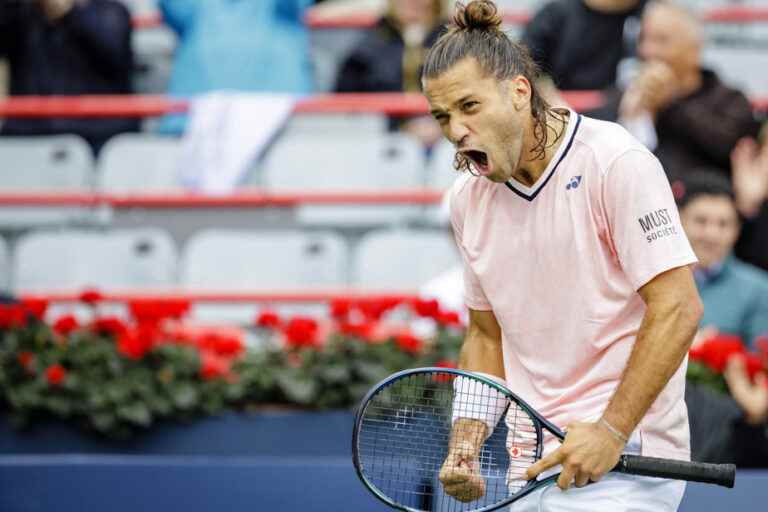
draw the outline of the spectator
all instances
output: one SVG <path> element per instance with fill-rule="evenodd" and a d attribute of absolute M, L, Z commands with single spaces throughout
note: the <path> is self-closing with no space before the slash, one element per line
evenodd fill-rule
<path fill-rule="evenodd" d="M 768 271 L 768 144 L 764 139 L 762 145 L 758 145 L 753 139 L 747 138 L 740 140 L 731 155 L 733 184 L 736 195 L 736 204 L 744 220 L 741 235 L 735 249 L 735 253 L 744 260 L 763 269 Z"/>
<path fill-rule="evenodd" d="M 231 0 L 159 0 L 159 6 L 165 21 L 177 34 L 179 39 L 168 92 L 173 95 L 188 96 L 219 90 L 229 90 L 302 94 L 312 91 L 312 78 L 309 60 L 308 35 L 303 23 L 304 10 L 312 4 L 311 0 L 267 0 L 235 2 Z M 164 119 L 161 130 L 170 133 L 182 132 L 187 119 L 183 116 L 170 116 Z"/>
<path fill-rule="evenodd" d="M 734 357 L 728 362 L 724 374 L 731 396 L 722 395 L 710 389 L 704 385 L 688 382 L 686 386 L 685 398 L 688 408 L 691 433 L 691 448 L 692 460 L 703 462 L 722 463 L 734 463 L 740 468 L 768 468 L 768 389 L 765 372 L 757 374 L 755 382 L 751 382 L 741 358 Z"/>
<path fill-rule="evenodd" d="M 131 47 L 131 20 L 127 9 L 119 2 L 111 0 L 0 0 L 0 55 L 8 58 L 10 69 L 9 95 L 70 95 L 93 94 L 126 94 L 132 92 L 131 80 L 133 68 L 133 57 Z M 8 119 L 2 128 L 2 135 L 41 135 L 73 133 L 84 137 L 97 153 L 108 138 L 118 133 L 138 130 L 138 119 L 106 119 L 46 118 L 42 119 Z"/>
<path fill-rule="evenodd" d="M 643 14 L 638 52 L 642 64 L 620 99 L 597 115 L 611 119 L 618 117 L 621 123 L 653 150 L 662 162 L 672 182 L 690 170 L 703 167 L 718 169 L 725 176 L 729 175 L 731 153 L 740 139 L 757 135 L 759 128 L 748 99 L 741 92 L 723 84 L 714 72 L 702 68 L 701 57 L 703 42 L 702 30 L 696 18 L 683 8 L 669 2 L 655 1 L 648 4 Z"/>
<path fill-rule="evenodd" d="M 342 64 L 335 88 L 337 92 L 421 92 L 420 71 L 426 51 L 436 40 L 442 28 L 443 13 L 443 0 L 389 0 L 389 11 L 362 40 Z M 404 123 L 392 122 L 393 128 L 401 128 L 415 136 L 430 148 L 442 135 L 436 122 L 429 116 L 408 119 Z"/>
<path fill-rule="evenodd" d="M 739 260 L 731 254 L 739 234 L 739 218 L 733 193 L 727 179 L 717 173 L 705 171 L 689 175 L 678 189 L 678 203 L 682 224 L 699 261 L 694 271 L 697 286 L 705 308 L 701 326 L 740 336 L 747 344 L 751 344 L 757 337 L 768 334 L 768 274 Z"/>
<path fill-rule="evenodd" d="M 613 87 L 616 81 L 620 63 L 634 57 L 641 11 L 647 0 L 554 0 L 542 7 L 525 28 L 521 41 L 530 49 L 532 56 L 560 90 L 579 90 L 602 89 Z"/>

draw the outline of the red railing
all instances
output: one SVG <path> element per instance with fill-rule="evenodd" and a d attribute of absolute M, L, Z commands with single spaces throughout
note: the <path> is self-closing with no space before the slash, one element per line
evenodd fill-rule
<path fill-rule="evenodd" d="M 724 6 L 709 9 L 702 14 L 702 19 L 709 23 L 726 23 L 739 24 L 768 22 L 768 8 L 751 6 Z M 318 10 L 310 9 L 305 19 L 307 26 L 314 29 L 366 28 L 374 25 L 377 19 L 375 15 L 367 14 L 333 15 L 335 16 L 324 15 Z M 162 23 L 161 13 L 157 12 L 133 17 L 133 26 L 137 29 L 145 29 L 159 27 Z M 503 16 L 506 23 L 512 25 L 521 25 L 527 23 L 531 17 L 531 13 L 527 11 L 506 11 Z"/>
<path fill-rule="evenodd" d="M 149 117 L 188 111 L 190 100 L 156 95 L 109 95 L 82 96 L 18 96 L 0 100 L 0 117 L 30 118 L 61 117 L 101 118 L 106 117 Z M 380 113 L 393 116 L 402 116 L 427 114 L 429 109 L 426 99 L 419 94 L 385 93 L 347 93 L 320 95 L 299 99 L 294 108 L 295 113 Z M 600 106 L 603 101 L 602 93 L 595 91 L 577 91 L 564 93 L 565 99 L 577 110 L 587 110 Z"/>
<path fill-rule="evenodd" d="M 0 193 L 0 206 L 59 207 L 88 207 L 107 206 L 117 209 L 142 208 L 149 209 L 216 208 L 266 208 L 271 207 L 288 208 L 304 205 L 339 205 L 346 204 L 369 205 L 396 204 L 419 205 L 439 204 L 442 200 L 443 191 L 426 189 L 384 192 L 378 191 L 348 191 L 286 194 L 282 193 L 276 194 L 257 191 L 240 192 L 223 196 L 205 196 L 188 193 L 152 194 L 131 194 L 127 195 L 75 193 Z"/>
<path fill-rule="evenodd" d="M 109 117 L 152 117 L 172 113 L 187 112 L 190 100 L 156 95 L 93 95 L 78 96 L 17 96 L 0 100 L 0 118 L 32 118 L 65 117 L 100 118 Z M 384 93 L 348 93 L 319 95 L 300 99 L 294 107 L 295 113 L 380 113 L 393 116 L 419 115 L 428 113 L 428 104 L 424 97 L 418 94 Z M 577 111 L 591 110 L 603 105 L 603 94 L 598 91 L 565 91 L 562 96 Z M 753 107 L 758 110 L 768 110 L 768 97 L 752 98 Z"/>
<path fill-rule="evenodd" d="M 322 303 L 337 300 L 389 302 L 405 302 L 414 300 L 419 296 L 412 290 L 391 291 L 361 290 L 349 288 L 339 289 L 309 290 L 240 292 L 218 291 L 197 291 L 191 292 L 180 290 L 146 291 L 135 292 L 115 291 L 100 291 L 100 302 L 126 303 L 134 300 L 187 301 L 194 303 L 267 303 L 273 302 L 292 303 Z M 20 293 L 21 299 L 36 300 L 40 299 L 55 302 L 79 302 L 82 291 L 48 291 Z"/>

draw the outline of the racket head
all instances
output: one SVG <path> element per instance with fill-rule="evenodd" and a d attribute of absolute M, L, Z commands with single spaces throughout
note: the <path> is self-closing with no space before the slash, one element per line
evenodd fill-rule
<path fill-rule="evenodd" d="M 441 368 L 419 368 L 396 373 L 374 386 L 363 399 L 356 413 L 352 442 L 353 462 L 360 480 L 377 498 L 395 508 L 412 512 L 435 511 L 465 512 L 494 510 L 522 497 L 540 486 L 542 482 L 526 481 L 523 476 L 527 468 L 541 458 L 543 442 L 542 419 L 533 409 L 504 387 L 489 379 L 460 370 Z M 498 410 L 503 400 L 503 416 L 484 443 L 479 456 L 480 471 L 485 487 L 484 496 L 471 502 L 461 502 L 446 494 L 439 480 L 439 472 L 448 452 L 453 420 L 454 400 L 463 395 L 462 387 L 472 385 L 472 394 L 504 399 L 496 402 Z"/>

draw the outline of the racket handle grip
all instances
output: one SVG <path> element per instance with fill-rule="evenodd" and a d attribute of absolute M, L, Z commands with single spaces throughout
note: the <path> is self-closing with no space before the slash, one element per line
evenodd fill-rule
<path fill-rule="evenodd" d="M 698 482 L 715 484 L 729 488 L 734 488 L 736 467 L 732 464 L 720 464 L 693 462 L 633 455 L 622 455 L 617 465 L 612 471 L 636 475 Z"/>

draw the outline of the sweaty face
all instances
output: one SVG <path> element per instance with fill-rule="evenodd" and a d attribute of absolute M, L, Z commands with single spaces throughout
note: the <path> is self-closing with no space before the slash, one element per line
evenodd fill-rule
<path fill-rule="evenodd" d="M 692 69 L 697 69 L 700 65 L 700 37 L 694 21 L 675 7 L 662 5 L 655 5 L 647 10 L 643 16 L 638 47 L 638 53 L 641 59 L 647 61 L 660 61 L 670 66 L 677 76 L 683 76 Z"/>
<path fill-rule="evenodd" d="M 522 155 L 525 113 L 529 114 L 530 89 L 525 79 L 521 77 L 501 83 L 492 76 L 486 76 L 474 58 L 467 58 L 459 62 L 436 78 L 424 80 L 424 90 L 431 107 L 431 113 L 440 125 L 444 136 L 455 146 L 458 154 L 470 161 L 473 171 L 495 182 L 505 182 L 511 178 L 520 164 Z"/>
<path fill-rule="evenodd" d="M 688 203 L 681 211 L 681 220 L 685 231 L 691 243 L 692 247 L 702 266 L 709 267 L 724 260 L 733 248 L 739 233 L 739 223 L 735 207 L 730 199 L 723 196 L 701 195 Z"/>

